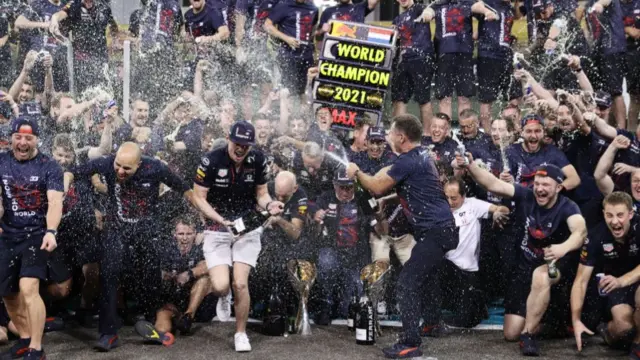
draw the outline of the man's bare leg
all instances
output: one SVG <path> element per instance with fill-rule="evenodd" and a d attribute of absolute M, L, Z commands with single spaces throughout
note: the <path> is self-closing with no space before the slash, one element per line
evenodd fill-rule
<path fill-rule="evenodd" d="M 188 307 L 185 313 L 186 314 L 194 315 L 204 299 L 208 295 L 212 293 L 212 286 L 208 276 L 203 276 L 196 281 L 192 286 L 190 293 L 190 297 Z"/>
<path fill-rule="evenodd" d="M 424 135 L 429 136 L 430 136 L 430 130 L 431 120 L 433 116 L 433 112 L 431 102 L 426 102 L 428 103 L 422 104 L 420 105 L 420 109 L 421 117 L 423 125 L 423 131 Z"/>
<path fill-rule="evenodd" d="M 542 318 L 548 307 L 550 299 L 550 294 L 551 286 L 557 283 L 560 279 L 560 276 L 557 279 L 551 280 L 548 275 L 548 265 L 543 265 L 536 268 L 533 272 L 531 290 L 527 299 L 527 307 L 525 323 L 523 333 L 534 334 L 538 328 Z"/>
<path fill-rule="evenodd" d="M 248 285 L 248 280 L 251 266 L 243 263 L 235 262 L 233 266 L 233 281 L 234 297 L 235 299 L 234 303 L 236 319 L 236 332 L 243 333 L 246 331 L 246 327 L 250 306 L 250 297 Z"/>
<path fill-rule="evenodd" d="M 39 293 L 39 286 L 40 280 L 36 278 L 21 278 L 19 284 L 20 292 L 24 298 L 25 306 L 27 313 L 27 318 L 29 325 L 29 329 L 31 337 L 31 342 L 29 347 L 37 350 L 41 350 L 41 343 L 44 330 L 45 320 L 45 305 Z"/>

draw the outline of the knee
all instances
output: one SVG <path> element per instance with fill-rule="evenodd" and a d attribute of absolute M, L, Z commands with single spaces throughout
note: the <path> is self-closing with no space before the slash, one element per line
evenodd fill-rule
<path fill-rule="evenodd" d="M 227 295 L 229 291 L 229 284 L 228 280 L 224 281 L 212 279 L 211 284 L 212 288 L 212 292 L 214 293 L 216 297 L 221 297 Z"/>
<path fill-rule="evenodd" d="M 57 284 L 53 284 L 48 287 L 48 290 L 49 294 L 55 298 L 59 299 L 66 298 L 70 293 L 71 288 L 70 283 L 70 281 L 69 281 Z"/>
<path fill-rule="evenodd" d="M 538 292 L 543 291 L 549 289 L 551 285 L 550 281 L 546 267 L 541 266 L 534 270 L 532 277 L 531 290 Z"/>
<path fill-rule="evenodd" d="M 516 331 L 516 329 L 510 328 L 509 328 L 505 326 L 503 330 L 503 334 L 505 341 L 511 342 L 515 342 L 519 340 L 520 335 L 520 331 Z"/>
<path fill-rule="evenodd" d="M 20 280 L 19 285 L 20 292 L 26 301 L 28 301 L 36 296 L 39 296 L 39 279 L 29 278 L 24 278 Z"/>
<path fill-rule="evenodd" d="M 246 281 L 239 281 L 234 280 L 233 283 L 233 285 L 234 293 L 238 294 L 239 293 L 248 292 L 248 285 Z"/>

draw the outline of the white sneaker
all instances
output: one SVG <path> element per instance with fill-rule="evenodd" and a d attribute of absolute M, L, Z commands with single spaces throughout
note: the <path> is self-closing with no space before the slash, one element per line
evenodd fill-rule
<path fill-rule="evenodd" d="M 378 315 L 386 315 L 387 310 L 386 303 L 385 301 L 379 301 L 377 305 L 377 311 Z"/>
<path fill-rule="evenodd" d="M 231 320 L 231 306 L 232 296 L 231 291 L 225 296 L 218 298 L 216 309 L 216 313 L 218 318 L 221 322 L 227 322 Z"/>
<path fill-rule="evenodd" d="M 249 340 L 246 334 L 247 333 L 242 332 L 241 334 L 240 332 L 235 334 L 234 338 L 235 342 L 235 348 L 236 352 L 248 352 L 252 350 Z"/>

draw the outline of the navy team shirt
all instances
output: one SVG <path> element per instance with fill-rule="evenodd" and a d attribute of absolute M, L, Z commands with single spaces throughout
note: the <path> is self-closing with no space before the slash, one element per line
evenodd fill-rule
<path fill-rule="evenodd" d="M 89 221 L 92 221 L 95 216 L 93 205 L 93 186 L 89 177 L 84 177 L 82 178 L 74 179 L 74 182 L 70 184 L 69 188 L 64 198 L 63 207 L 63 211 L 61 227 L 65 226 L 70 228 L 75 226 L 79 223 L 85 223 Z"/>
<path fill-rule="evenodd" d="M 628 233 L 624 239 L 623 243 L 617 242 L 604 222 L 600 223 L 597 227 L 592 228 L 580 254 L 580 263 L 586 266 L 593 267 L 598 267 L 599 271 L 612 276 L 619 277 L 631 271 L 640 264 L 640 233 L 638 227 L 640 220 L 640 216 L 634 215 L 631 221 L 631 225 Z"/>
<path fill-rule="evenodd" d="M 327 23 L 331 20 L 335 20 L 355 22 L 364 23 L 366 16 L 373 11 L 368 7 L 368 1 L 364 1 L 357 4 L 339 4 L 335 6 L 329 7 L 323 11 L 319 24 L 320 27 Z"/>
<path fill-rule="evenodd" d="M 426 6 L 419 4 L 413 4 L 408 10 L 394 18 L 393 24 L 398 32 L 397 42 L 401 58 L 405 60 L 420 58 L 427 56 L 433 55 L 434 51 L 431 36 L 431 29 L 429 23 L 416 23 L 415 20 L 420 17 Z"/>
<path fill-rule="evenodd" d="M 176 0 L 155 0 L 153 4 L 147 5 L 147 14 L 141 13 L 140 23 L 141 41 L 143 49 L 153 49 L 157 46 L 164 48 L 171 48 L 173 45 L 173 40 L 174 36 L 178 35 L 180 29 L 184 22 L 181 8 Z"/>
<path fill-rule="evenodd" d="M 594 49 L 605 55 L 620 53 L 626 51 L 626 39 L 624 29 L 623 16 L 619 0 L 613 0 L 610 5 L 604 8 L 604 11 L 601 15 L 594 12 L 586 14 L 586 20 L 594 40 Z M 588 8 L 594 5 L 596 1 L 590 0 Z"/>
<path fill-rule="evenodd" d="M 73 34 L 72 41 L 75 60 L 87 60 L 90 58 L 98 58 L 105 62 L 108 61 L 108 54 L 106 34 L 106 27 L 113 21 L 113 17 L 110 6 L 101 2 L 94 2 L 92 8 L 88 9 L 80 2 L 74 1 L 64 8 L 69 17 L 70 24 Z"/>
<path fill-rule="evenodd" d="M 533 189 L 516 184 L 514 186 L 515 190 L 513 199 L 516 203 L 516 209 L 521 212 L 525 220 L 524 227 L 525 233 L 520 246 L 526 262 L 532 265 L 537 266 L 545 263 L 544 256 L 544 248 L 565 242 L 571 234 L 567 224 L 567 219 L 572 216 L 580 213 L 578 206 L 571 200 L 561 195 L 559 195 L 555 204 L 549 209 L 539 206 L 536 202 Z"/>
<path fill-rule="evenodd" d="M 510 168 L 510 174 L 513 176 L 515 183 L 527 187 L 532 185 L 535 175 L 536 169 L 543 164 L 549 164 L 557 166 L 561 169 L 568 165 L 571 165 L 564 153 L 553 145 L 543 144 L 537 152 L 531 153 L 525 151 L 522 144 L 519 143 L 511 145 L 508 149 L 507 156 Z"/>
<path fill-rule="evenodd" d="M 121 183 L 117 181 L 117 176 L 114 166 L 115 155 L 110 155 L 89 161 L 73 170 L 74 177 L 89 177 L 95 174 L 101 174 L 108 188 L 109 199 L 107 213 L 108 218 L 112 217 L 120 223 L 135 224 L 141 221 L 155 221 L 157 217 L 158 203 L 160 184 L 164 184 L 173 190 L 182 193 L 187 191 L 191 188 L 159 160 L 143 156 L 137 172 Z"/>
<path fill-rule="evenodd" d="M 513 55 L 511 45 L 514 39 L 511 35 L 511 31 L 514 19 L 514 11 L 511 3 L 503 0 L 495 0 L 485 2 L 498 12 L 499 20 L 486 21 L 484 16 L 479 14 L 474 14 L 478 19 L 478 56 L 484 58 L 507 59 L 511 59 Z"/>
<path fill-rule="evenodd" d="M 246 29 L 245 36 L 249 39 L 263 39 L 267 36 L 263 26 L 271 11 L 279 2 L 279 0 L 238 0 L 236 3 L 236 11 L 246 16 L 245 31 Z"/>
<path fill-rule="evenodd" d="M 261 225 L 255 217 L 257 204 L 256 197 L 256 187 L 267 183 L 269 170 L 266 159 L 263 153 L 255 149 L 251 149 L 238 169 L 229 156 L 227 146 L 209 152 L 201 158 L 201 162 L 196 171 L 195 184 L 209 189 L 207 196 L 207 200 L 223 218 L 232 221 L 242 217 L 247 229 L 257 228 Z M 207 225 L 210 230 L 219 231 L 226 231 L 225 227 L 207 218 Z"/>
<path fill-rule="evenodd" d="M 60 166 L 53 160 L 39 152 L 33 159 L 26 161 L 17 161 L 12 152 L 0 153 L 0 177 L 2 181 L 2 203 L 4 212 L 0 226 L 2 230 L 2 239 L 13 241 L 20 241 L 32 234 L 44 234 L 46 227 L 46 216 L 48 208 L 47 191 L 64 191 L 63 180 L 63 172 Z"/>
<path fill-rule="evenodd" d="M 636 29 L 640 29 L 640 0 L 621 0 L 620 3 L 621 9 L 623 16 L 623 23 L 625 27 L 632 27 Z M 640 51 L 640 40 L 629 37 L 627 39 L 627 51 Z"/>
<path fill-rule="evenodd" d="M 415 231 L 424 231 L 436 228 L 455 227 L 455 223 L 439 179 L 438 173 L 433 161 L 424 147 L 417 147 L 399 156 L 388 172 L 389 176 L 396 182 L 396 189 L 406 215 Z"/>
<path fill-rule="evenodd" d="M 436 50 L 439 54 L 450 53 L 473 53 L 474 43 L 472 32 L 472 16 L 471 7 L 473 3 L 467 0 L 461 0 L 459 1 L 453 1 L 434 6 L 436 26 L 436 32 L 435 36 Z"/>
<path fill-rule="evenodd" d="M 440 161 L 449 164 L 452 162 L 455 157 L 455 153 L 458 145 L 456 141 L 447 136 L 444 141 L 439 143 L 433 142 L 432 137 L 428 136 L 423 136 L 421 141 L 422 145 L 430 149 L 435 155 L 435 161 Z"/>
<path fill-rule="evenodd" d="M 608 146 L 608 144 L 603 138 L 591 131 L 587 136 L 578 132 L 569 136 L 563 135 L 559 142 L 559 148 L 563 150 L 569 161 L 575 168 L 581 180 L 580 184 L 571 194 L 571 199 L 580 204 L 602 196 L 598 188 L 593 174 L 598 161 Z"/>
<path fill-rule="evenodd" d="M 384 149 L 382 155 L 377 159 L 371 158 L 367 152 L 363 151 L 355 154 L 351 159 L 351 161 L 358 165 L 361 171 L 370 175 L 374 175 L 383 168 L 384 168 L 393 164 L 398 156 L 391 151 Z"/>
<path fill-rule="evenodd" d="M 318 8 L 312 4 L 306 2 L 301 4 L 294 1 L 288 1 L 277 4 L 269 14 L 268 17 L 277 26 L 279 31 L 288 36 L 292 37 L 300 42 L 300 47 L 295 50 L 285 43 L 281 43 L 280 51 L 285 54 L 312 58 L 314 49 L 313 39 L 313 30 L 314 26 L 318 21 Z"/>
<path fill-rule="evenodd" d="M 460 136 L 459 138 L 462 143 L 465 147 L 468 152 L 476 153 L 480 153 L 487 152 L 490 146 L 493 142 L 491 136 L 479 130 L 474 138 L 467 138 Z"/>
<path fill-rule="evenodd" d="M 292 170 L 295 174 L 298 182 L 307 192 L 310 201 L 314 202 L 322 192 L 333 189 L 333 180 L 335 172 L 341 165 L 327 156 L 326 154 L 319 170 L 313 174 L 311 174 L 305 169 L 302 157 L 302 152 L 296 152 L 293 162 L 293 166 Z"/>
<path fill-rule="evenodd" d="M 182 255 L 178 246 L 176 238 L 172 238 L 170 244 L 164 248 L 165 250 L 161 260 L 161 269 L 170 272 L 174 271 L 179 274 L 195 268 L 200 262 L 205 260 L 202 245 L 193 244 L 191 250 L 184 255 Z"/>
<path fill-rule="evenodd" d="M 185 21 L 185 28 L 190 35 L 195 39 L 201 36 L 212 36 L 216 34 L 219 28 L 226 25 L 225 20 L 221 11 L 210 6 L 207 2 L 204 7 L 197 15 L 191 7 L 184 15 Z"/>
<path fill-rule="evenodd" d="M 53 15 L 63 9 L 67 2 L 63 0 L 59 5 L 55 5 L 47 0 L 34 0 L 30 5 L 32 9 L 38 17 L 37 20 L 29 19 L 33 21 L 49 22 Z M 38 51 L 43 49 L 49 51 L 54 51 L 59 45 L 55 38 L 50 35 L 48 31 L 41 31 L 33 36 L 30 42 L 30 49 L 33 50 Z"/>

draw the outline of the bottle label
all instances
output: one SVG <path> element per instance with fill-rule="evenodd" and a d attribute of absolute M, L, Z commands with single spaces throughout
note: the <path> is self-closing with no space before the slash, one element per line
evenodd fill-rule
<path fill-rule="evenodd" d="M 358 329 L 357 327 L 356 332 L 356 340 L 361 341 L 367 341 L 369 340 L 367 336 L 367 329 Z"/>
<path fill-rule="evenodd" d="M 377 204 L 377 203 L 376 199 L 372 197 L 373 198 L 369 198 L 368 202 L 371 208 L 374 209 L 376 208 Z"/>
<path fill-rule="evenodd" d="M 350 318 L 347 321 L 348 328 L 349 327 L 351 328 L 354 327 L 354 319 Z"/>
<path fill-rule="evenodd" d="M 240 233 L 244 232 L 246 229 L 245 225 L 242 218 L 239 218 L 234 221 L 234 226 L 237 232 Z"/>

